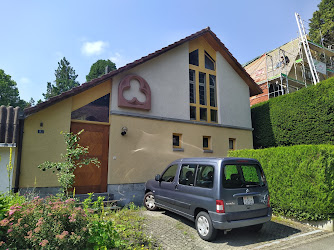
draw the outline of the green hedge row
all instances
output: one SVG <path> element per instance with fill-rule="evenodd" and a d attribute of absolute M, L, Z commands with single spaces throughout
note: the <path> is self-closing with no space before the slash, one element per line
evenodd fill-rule
<path fill-rule="evenodd" d="M 304 144 L 334 144 L 334 76 L 313 86 L 305 88 L 290 94 L 271 99 L 268 101 L 252 106 L 251 110 L 252 116 L 252 121 L 254 130 L 253 134 L 254 148 L 263 148 L 275 146 L 297 145 Z"/>
<path fill-rule="evenodd" d="M 252 150 L 229 151 L 229 157 L 239 157 L 254 158 L 259 160 L 265 172 L 269 187 L 271 205 L 273 209 L 274 213 L 295 218 L 299 220 L 320 220 L 334 218 L 334 145 L 296 145 L 292 146 Z"/>

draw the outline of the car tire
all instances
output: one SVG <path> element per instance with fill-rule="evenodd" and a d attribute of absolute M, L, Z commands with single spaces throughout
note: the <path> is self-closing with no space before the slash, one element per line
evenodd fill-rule
<path fill-rule="evenodd" d="M 261 224 L 259 224 L 251 226 L 248 227 L 250 231 L 257 232 L 258 232 L 262 229 L 263 225 L 263 223 Z"/>
<path fill-rule="evenodd" d="M 154 211 L 157 210 L 157 205 L 156 207 L 154 195 L 152 192 L 149 192 L 145 194 L 144 199 L 144 205 L 146 209 L 150 211 Z"/>
<path fill-rule="evenodd" d="M 202 211 L 197 214 L 195 222 L 196 228 L 199 235 L 202 239 L 207 241 L 211 241 L 215 239 L 217 234 L 217 229 L 214 228 L 210 217 L 208 213 Z"/>

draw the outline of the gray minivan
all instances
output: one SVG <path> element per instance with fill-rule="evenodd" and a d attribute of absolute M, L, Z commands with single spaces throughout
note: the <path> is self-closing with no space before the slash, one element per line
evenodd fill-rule
<path fill-rule="evenodd" d="M 144 206 L 149 210 L 155 210 L 158 208 L 169 210 L 185 217 L 195 222 L 196 228 L 199 235 L 202 239 L 209 241 L 214 240 L 218 229 L 228 231 L 234 228 L 244 227 L 248 227 L 252 230 L 257 231 L 261 229 L 263 224 L 271 220 L 272 212 L 269 201 L 269 193 L 265 175 L 259 162 L 255 159 L 239 158 L 183 158 L 173 162 L 163 171 L 162 175 L 156 175 L 155 179 L 147 181 L 144 200 Z"/>

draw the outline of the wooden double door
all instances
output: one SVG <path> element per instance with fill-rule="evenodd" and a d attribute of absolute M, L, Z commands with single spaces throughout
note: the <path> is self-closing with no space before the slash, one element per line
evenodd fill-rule
<path fill-rule="evenodd" d="M 78 194 L 90 193 L 91 192 L 98 193 L 107 192 L 108 161 L 109 139 L 109 125 L 104 125 L 84 123 L 72 122 L 71 125 L 71 133 L 77 133 L 83 129 L 85 130 L 80 136 L 79 144 L 82 146 L 89 146 L 89 157 L 96 157 L 100 161 L 101 165 L 99 168 L 92 164 L 90 164 L 81 168 L 78 167 L 74 172 L 75 176 L 75 184 L 74 182 L 75 192 Z"/>

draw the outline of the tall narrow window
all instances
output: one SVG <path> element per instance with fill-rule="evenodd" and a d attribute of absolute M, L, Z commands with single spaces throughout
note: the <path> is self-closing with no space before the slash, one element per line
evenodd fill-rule
<path fill-rule="evenodd" d="M 196 65 L 194 66 L 199 66 L 198 50 L 198 49 L 190 53 L 189 54 L 189 64 Z"/>
<path fill-rule="evenodd" d="M 213 107 L 217 107 L 216 100 L 216 76 L 214 75 L 209 75 L 210 83 L 209 82 L 210 86 L 210 106 Z"/>
<path fill-rule="evenodd" d="M 189 70 L 189 83 L 190 99 L 190 103 L 196 103 L 196 88 L 195 75 L 195 71 L 193 70 Z"/>
<path fill-rule="evenodd" d="M 211 56 L 205 51 L 205 67 L 206 69 L 215 70 L 215 62 Z"/>
<path fill-rule="evenodd" d="M 201 72 L 199 72 L 199 103 L 202 105 L 206 105 L 206 74 Z"/>

